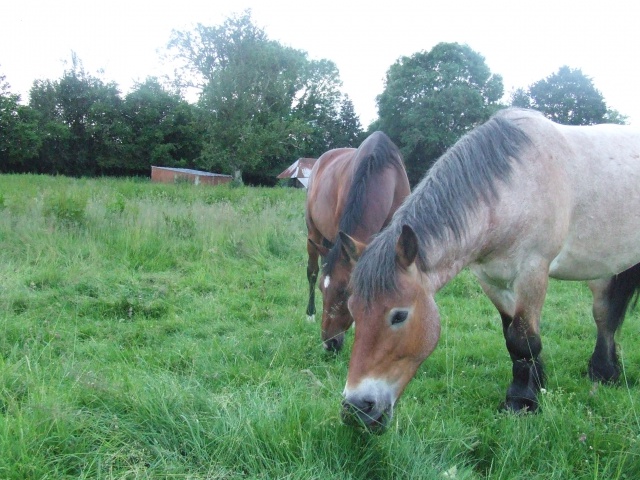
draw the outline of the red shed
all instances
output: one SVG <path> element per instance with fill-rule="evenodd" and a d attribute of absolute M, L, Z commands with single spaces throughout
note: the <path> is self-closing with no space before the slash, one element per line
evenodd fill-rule
<path fill-rule="evenodd" d="M 234 178 L 230 175 L 219 174 L 195 170 L 189 169 L 166 167 L 160 167 L 152 166 L 151 179 L 153 182 L 168 183 L 174 183 L 182 181 L 192 183 L 195 185 L 203 184 L 212 185 L 216 185 L 230 182 Z"/>

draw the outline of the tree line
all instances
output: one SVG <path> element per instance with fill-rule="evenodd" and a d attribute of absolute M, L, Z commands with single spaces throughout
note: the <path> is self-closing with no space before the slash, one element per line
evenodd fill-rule
<path fill-rule="evenodd" d="M 19 95 L 12 93 L 4 75 L 0 77 L 0 172 L 28 172 L 82 176 L 109 175 L 149 175 L 151 165 L 185 167 L 232 174 L 251 183 L 273 183 L 275 175 L 299 157 L 316 157 L 332 147 L 358 146 L 368 132 L 383 129 L 402 150 L 411 182 L 416 183 L 432 163 L 463 134 L 487 120 L 497 110 L 510 105 L 537 109 L 555 121 L 567 124 L 624 123 L 626 117 L 608 107 L 599 91 L 582 71 L 564 66 L 557 73 L 512 93 L 508 102 L 503 102 L 504 90 L 501 76 L 490 71 L 481 55 L 468 46 L 455 43 L 441 43 L 429 50 L 398 59 L 388 70 L 383 91 L 377 98 L 378 118 L 365 133 L 348 96 L 342 93 L 338 69 L 331 60 L 310 60 L 305 52 L 279 44 L 253 23 L 249 10 L 214 27 L 199 25 L 192 31 L 174 31 L 167 46 L 168 55 L 180 64 L 171 88 L 156 78 L 148 78 L 123 97 L 117 85 L 89 74 L 75 55 L 59 80 L 35 80 L 26 105 L 21 104 Z M 187 102 L 182 92 L 191 87 L 200 92 L 196 103 Z"/>

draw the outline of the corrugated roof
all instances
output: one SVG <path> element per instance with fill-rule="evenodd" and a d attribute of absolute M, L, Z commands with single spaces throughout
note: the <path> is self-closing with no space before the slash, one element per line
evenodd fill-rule
<path fill-rule="evenodd" d="M 152 166 L 152 168 L 155 168 L 170 171 L 194 175 L 215 177 L 218 176 L 226 177 L 230 177 L 230 175 L 220 174 L 190 169 L 180 168 L 166 167 L 162 167 Z"/>
<path fill-rule="evenodd" d="M 315 163 L 316 159 L 314 158 L 300 158 L 291 165 L 277 176 L 278 179 L 285 178 L 308 178 Z"/>

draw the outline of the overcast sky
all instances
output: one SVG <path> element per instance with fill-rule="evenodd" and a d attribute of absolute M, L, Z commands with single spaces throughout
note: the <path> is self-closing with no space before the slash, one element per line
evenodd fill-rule
<path fill-rule="evenodd" d="M 377 115 L 375 97 L 383 91 L 385 72 L 398 58 L 429 50 L 439 42 L 456 42 L 468 45 L 483 56 L 492 72 L 502 75 L 506 94 L 551 75 L 564 65 L 582 70 L 602 93 L 608 106 L 630 117 L 630 122 L 640 126 L 640 70 L 639 61 L 640 33 L 638 8 L 633 1 L 549 0 L 524 1 L 512 0 L 395 0 L 380 2 L 357 0 L 324 0 L 318 3 L 299 0 L 217 0 L 210 1 L 182 0 L 170 3 L 160 0 L 114 0 L 107 2 L 68 0 L 5 0 L 1 9 L 3 20 L 0 29 L 0 72 L 12 86 L 11 91 L 27 99 L 32 82 L 37 79 L 59 80 L 71 55 L 75 51 L 89 73 L 104 69 L 103 80 L 116 82 L 125 93 L 138 81 L 170 73 L 172 69 L 160 60 L 172 29 L 189 30 L 196 24 L 219 25 L 230 15 L 251 8 L 254 23 L 265 30 L 269 38 L 307 52 L 312 59 L 327 58 L 337 64 L 344 85 L 343 89 L 351 98 L 365 128 Z"/>

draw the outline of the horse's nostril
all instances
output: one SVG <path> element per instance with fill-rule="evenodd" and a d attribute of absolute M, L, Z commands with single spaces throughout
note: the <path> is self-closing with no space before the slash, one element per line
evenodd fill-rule
<path fill-rule="evenodd" d="M 375 405 L 375 403 L 371 401 L 364 401 L 361 407 L 360 408 L 362 412 L 367 414 L 371 413 L 374 409 Z"/>
<path fill-rule="evenodd" d="M 371 413 L 375 408 L 375 402 L 368 400 L 364 400 L 355 402 L 351 402 L 346 400 L 342 402 L 343 410 L 346 412 L 354 414 L 362 414 L 367 415 Z"/>

